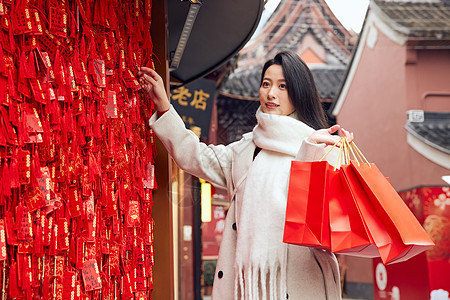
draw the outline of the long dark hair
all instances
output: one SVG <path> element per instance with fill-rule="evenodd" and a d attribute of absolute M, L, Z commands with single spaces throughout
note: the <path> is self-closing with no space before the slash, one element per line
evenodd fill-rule
<path fill-rule="evenodd" d="M 265 73 L 268 68 L 273 65 L 280 65 L 283 70 L 286 82 L 287 90 L 290 99 L 295 109 L 300 120 L 314 129 L 319 129 L 328 127 L 327 118 L 321 103 L 312 73 L 302 59 L 295 53 L 291 51 L 280 51 L 274 58 L 269 60 L 264 64 L 262 72 L 260 85 L 262 84 Z"/>

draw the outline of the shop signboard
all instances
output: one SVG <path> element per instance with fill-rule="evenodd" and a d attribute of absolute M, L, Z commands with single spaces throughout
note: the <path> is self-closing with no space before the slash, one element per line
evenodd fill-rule
<path fill-rule="evenodd" d="M 207 79 L 200 79 L 180 87 L 175 88 L 171 90 L 171 99 L 172 104 L 183 120 L 187 128 L 193 130 L 198 136 L 208 139 L 215 91 L 215 82 Z"/>
<path fill-rule="evenodd" d="M 216 259 L 218 255 L 220 244 L 222 239 L 222 235 L 224 230 L 226 213 L 225 208 L 221 205 L 212 205 L 211 222 L 202 223 L 202 255 L 204 259 Z"/>

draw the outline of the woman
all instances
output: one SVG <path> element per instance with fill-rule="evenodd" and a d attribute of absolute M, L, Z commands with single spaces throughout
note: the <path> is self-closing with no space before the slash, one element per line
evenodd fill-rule
<path fill-rule="evenodd" d="M 340 127 L 336 125 L 326 129 L 326 120 L 311 73 L 304 62 L 293 52 L 283 51 L 267 62 L 263 68 L 259 93 L 260 107 L 256 114 L 258 123 L 251 133 L 244 134 L 242 139 L 227 146 L 202 144 L 193 133 L 186 129 L 183 122 L 169 102 L 161 77 L 152 69 L 142 68 L 139 76 L 140 84 L 154 102 L 158 112 L 150 118 L 150 125 L 180 168 L 196 176 L 219 186 L 226 187 L 231 201 L 219 254 L 213 289 L 213 299 L 340 299 L 338 265 L 333 254 L 326 251 L 286 244 L 282 242 L 290 166 L 292 160 L 313 161 L 322 158 L 326 146 L 335 144 L 340 138 L 334 134 Z M 353 134 L 341 130 L 351 140 Z"/>

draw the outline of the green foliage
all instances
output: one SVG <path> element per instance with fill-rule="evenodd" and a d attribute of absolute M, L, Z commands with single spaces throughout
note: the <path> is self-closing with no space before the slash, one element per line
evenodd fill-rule
<path fill-rule="evenodd" d="M 204 261 L 203 264 L 203 272 L 204 282 L 205 286 L 212 286 L 213 284 L 215 273 L 216 266 L 217 262 L 215 260 L 213 261 Z"/>

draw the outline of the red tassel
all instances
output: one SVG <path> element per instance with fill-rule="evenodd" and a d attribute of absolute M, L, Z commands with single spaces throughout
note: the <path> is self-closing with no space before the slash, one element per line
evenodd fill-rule
<path fill-rule="evenodd" d="M 43 242 L 43 228 L 38 224 L 35 229 L 34 232 L 35 232 L 34 241 L 33 254 L 37 257 L 43 257 L 44 253 Z"/>
<path fill-rule="evenodd" d="M 126 10 L 125 17 L 126 27 L 129 34 L 132 38 L 134 32 L 133 31 L 133 24 L 132 19 L 130 15 L 130 10 Z"/>
<path fill-rule="evenodd" d="M 19 61 L 19 82 L 24 82 L 26 78 L 29 78 L 28 64 L 28 60 L 26 58 L 25 51 L 21 51 L 21 53 Z"/>
<path fill-rule="evenodd" d="M 80 59 L 79 48 L 77 47 L 75 47 L 73 59 L 73 63 L 74 73 L 77 74 L 80 72 Z"/>
<path fill-rule="evenodd" d="M 86 139 L 82 128 L 80 124 L 78 123 L 79 125 L 77 127 L 77 135 L 76 133 L 78 144 L 82 146 L 86 145 Z"/>
<path fill-rule="evenodd" d="M 62 117 L 64 118 L 61 118 L 61 132 L 60 136 L 61 140 L 61 144 L 64 146 L 67 146 L 68 144 L 68 134 L 66 122 L 66 118 Z"/>
<path fill-rule="evenodd" d="M 11 189 L 11 175 L 9 170 L 9 166 L 6 160 L 5 161 L 3 165 L 2 183 L 3 189 L 3 196 L 7 197 L 11 197 L 12 196 Z"/>
<path fill-rule="evenodd" d="M 50 294 L 50 276 L 48 276 L 44 275 L 43 279 L 42 288 L 42 294 L 44 299 L 48 299 L 48 295 Z M 47 268 L 51 265 L 46 263 L 45 262 L 45 267 Z M 48 257 L 44 256 L 44 259 L 51 259 Z"/>
<path fill-rule="evenodd" d="M 53 225 L 53 219 L 54 221 L 53 215 L 51 215 L 47 218 L 45 218 L 43 226 L 43 242 L 44 246 L 48 246 L 50 245 L 51 237 L 51 233 Z"/>
<path fill-rule="evenodd" d="M 26 7 L 27 2 L 24 0 L 16 0 L 14 3 L 13 10 L 14 8 L 14 12 L 16 12 L 24 10 Z"/>
<path fill-rule="evenodd" d="M 36 148 L 33 154 L 31 169 L 32 171 L 32 176 L 37 179 L 42 177 L 42 173 L 40 169 L 41 167 L 41 166 L 37 150 Z"/>
<path fill-rule="evenodd" d="M 52 231 L 51 232 L 51 240 L 49 250 L 49 254 L 51 255 L 55 255 L 57 254 L 58 246 L 58 238 L 57 234 L 58 234 L 57 230 L 59 230 L 59 229 L 56 223 L 55 224 Z"/>
<path fill-rule="evenodd" d="M 70 19 L 69 17 L 70 27 L 70 37 L 72 38 L 76 38 L 79 30 L 78 29 L 77 23 L 74 17 L 73 13 L 70 13 Z"/>
<path fill-rule="evenodd" d="M 58 95 L 61 95 L 61 91 L 63 91 L 65 82 L 64 81 L 64 75 L 63 73 L 64 71 L 62 67 L 62 58 L 60 54 L 60 51 L 59 46 L 56 51 L 54 62 L 54 71 L 55 75 L 56 83 L 58 87 Z"/>
<path fill-rule="evenodd" d="M 28 72 L 28 78 L 37 78 L 37 74 L 35 64 L 35 58 L 34 51 L 32 50 L 29 55 L 28 62 L 28 66 L 27 66 L 29 74 Z"/>
<path fill-rule="evenodd" d="M 88 163 L 89 169 L 88 167 L 89 175 L 89 181 L 90 183 L 94 183 L 95 181 L 96 170 L 95 167 L 95 159 L 91 151 L 89 153 Z"/>
<path fill-rule="evenodd" d="M 16 156 L 11 160 L 10 171 L 10 184 L 11 188 L 19 188 L 20 186 L 20 181 L 19 176 L 18 165 L 17 156 Z"/>
<path fill-rule="evenodd" d="M 11 51 L 13 53 L 15 53 L 16 49 L 16 46 L 13 31 L 13 27 L 10 21 L 8 19 L 9 27 L 8 33 L 9 35 L 9 39 Z"/>
<path fill-rule="evenodd" d="M 143 41 L 143 37 L 142 33 L 147 30 L 144 28 L 143 19 L 144 18 L 139 18 L 137 23 L 137 30 L 135 32 L 134 36 L 136 41 L 141 42 Z M 149 28 L 146 29 L 149 30 Z"/>
<path fill-rule="evenodd" d="M 41 121 L 42 122 L 42 126 L 44 131 L 43 136 L 43 146 L 48 147 L 49 147 L 51 142 L 50 139 L 51 132 L 50 131 L 50 126 L 48 117 L 47 115 L 43 117 Z"/>
<path fill-rule="evenodd" d="M 119 28 L 118 21 L 118 20 L 115 9 L 115 5 L 109 5 L 109 22 L 111 30 L 116 30 Z"/>
<path fill-rule="evenodd" d="M 116 148 L 115 141 L 115 137 L 112 129 L 111 127 L 108 133 L 109 143 L 109 150 L 111 154 L 115 153 Z"/>
<path fill-rule="evenodd" d="M 22 203 L 18 203 L 20 204 L 16 207 L 15 215 L 16 215 L 15 225 L 14 223 L 14 227 L 17 231 L 19 229 L 22 222 L 23 217 L 24 213 L 24 208 Z M 19 239 L 21 238 L 19 237 L 18 237 Z"/>
<path fill-rule="evenodd" d="M 73 117 L 72 110 L 68 107 L 67 106 L 64 116 L 66 120 L 66 124 L 67 128 L 66 127 L 67 132 L 76 133 L 76 129 L 75 129 Z"/>
<path fill-rule="evenodd" d="M 95 117 L 93 132 L 94 133 L 94 137 L 97 138 L 101 139 L 102 138 L 101 125 L 101 118 L 99 113 L 97 113 Z"/>
<path fill-rule="evenodd" d="M 98 54 L 96 48 L 96 44 L 94 36 L 93 35 L 90 39 L 89 50 L 89 60 L 98 59 Z"/>
<path fill-rule="evenodd" d="M 140 101 L 136 98 L 138 97 L 134 97 L 132 98 L 136 99 L 136 110 L 137 124 L 142 124 L 142 120 L 140 110 L 141 112 L 140 107 Z"/>
<path fill-rule="evenodd" d="M 151 12 L 152 4 L 152 0 L 145 0 L 145 8 L 144 8 L 147 19 L 148 19 L 148 22 L 150 25 L 151 21 Z"/>
<path fill-rule="evenodd" d="M 18 138 L 19 146 L 23 147 L 23 146 L 25 142 L 30 140 L 29 132 L 27 126 L 27 119 L 26 114 L 24 110 L 20 110 L 19 124 L 18 125 L 20 126 L 17 126 L 18 130 Z"/>
<path fill-rule="evenodd" d="M 0 205 L 5 205 L 5 197 L 3 193 L 3 169 L 4 167 L 2 163 L 2 161 L 0 158 L 0 171 L 1 169 L 0 178 Z"/>
<path fill-rule="evenodd" d="M 86 112 L 86 127 L 85 136 L 88 137 L 92 138 L 93 136 L 93 131 L 92 129 L 93 125 L 93 121 L 92 114 L 90 112 Z"/>
<path fill-rule="evenodd" d="M 12 298 L 17 298 L 19 295 L 18 285 L 17 278 L 17 265 L 16 261 L 13 260 L 11 263 L 10 267 L 9 278 L 9 297 Z"/>
<path fill-rule="evenodd" d="M 6 69 L 6 66 L 4 58 L 4 55 L 2 43 L 0 40 L 0 73 L 5 73 Z"/>
<path fill-rule="evenodd" d="M 102 24 L 101 20 L 103 19 L 101 15 L 102 11 L 103 11 L 101 7 L 101 1 L 94 1 L 94 6 L 93 8 L 94 14 L 93 18 L 92 23 L 98 25 L 102 25 L 101 22 Z"/>
<path fill-rule="evenodd" d="M 86 107 L 83 102 L 83 99 L 79 99 L 79 104 L 83 106 L 83 109 L 80 114 L 79 113 L 78 122 L 81 127 L 85 127 L 87 126 L 86 113 L 86 109 L 84 109 Z"/>
<path fill-rule="evenodd" d="M 86 44 L 84 36 L 84 34 L 81 39 L 80 48 L 80 55 L 84 57 L 84 59 L 87 55 L 86 50 Z"/>
<path fill-rule="evenodd" d="M 25 291 L 27 295 L 31 294 L 30 292 L 31 286 L 30 279 L 31 281 L 30 274 L 31 269 L 30 271 L 29 261 L 31 257 L 28 255 L 20 255 L 23 257 L 22 262 L 23 260 L 22 269 L 22 289 L 25 290 Z"/>
<path fill-rule="evenodd" d="M 147 49 L 149 51 L 149 55 L 146 56 L 150 57 L 152 52 L 153 52 L 153 42 L 151 37 L 150 32 L 149 30 L 144 30 L 143 33 L 144 31 L 143 43 L 142 47 L 143 49 Z"/>
<path fill-rule="evenodd" d="M 70 240 L 69 252 L 68 259 L 69 257 L 69 262 L 73 265 L 75 265 L 76 261 L 76 240 L 74 236 L 74 234 L 72 234 Z M 72 227 L 72 232 L 76 231 L 73 228 Z"/>
<path fill-rule="evenodd" d="M 119 53 L 119 77 L 122 78 L 123 78 L 123 75 L 126 69 L 125 52 L 125 50 L 121 49 Z"/>
<path fill-rule="evenodd" d="M 13 69 L 9 68 L 8 73 L 8 91 L 10 96 L 14 99 L 18 99 L 18 97 L 15 86 L 14 81 L 12 70 Z"/>

